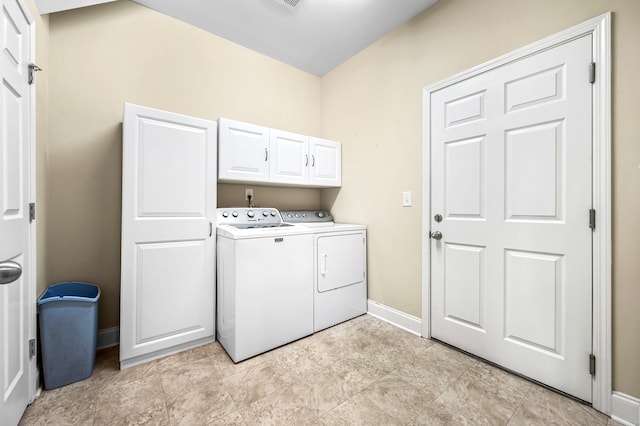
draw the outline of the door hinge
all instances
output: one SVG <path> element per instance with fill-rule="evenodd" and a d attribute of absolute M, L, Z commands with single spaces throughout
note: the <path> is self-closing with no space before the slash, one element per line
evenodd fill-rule
<path fill-rule="evenodd" d="M 29 221 L 30 223 L 34 221 L 35 219 L 36 210 L 35 209 L 35 203 L 29 203 Z"/>
<path fill-rule="evenodd" d="M 35 339 L 30 339 L 29 342 L 29 358 L 32 359 L 36 354 L 36 343 Z"/>
<path fill-rule="evenodd" d="M 596 225 L 596 210 L 594 209 L 589 209 L 589 229 L 590 227 L 592 231 L 595 231 Z"/>
<path fill-rule="evenodd" d="M 43 70 L 35 64 L 31 62 L 28 66 L 28 84 L 30 85 L 34 84 L 35 80 L 35 72 Z"/>
<path fill-rule="evenodd" d="M 595 83 L 596 75 L 596 64 L 595 62 L 591 62 L 589 65 L 589 81 L 591 84 Z"/>
<path fill-rule="evenodd" d="M 589 371 L 590 375 L 594 376 L 596 373 L 596 358 L 594 354 L 590 354 L 589 357 Z"/>

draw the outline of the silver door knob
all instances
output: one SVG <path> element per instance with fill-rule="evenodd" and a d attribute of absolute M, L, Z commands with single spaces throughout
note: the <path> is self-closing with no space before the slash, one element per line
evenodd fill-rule
<path fill-rule="evenodd" d="M 22 268 L 20 264 L 16 262 L 12 261 L 7 261 L 3 262 L 0 262 L 0 285 L 12 283 L 20 277 L 22 273 Z"/>
<path fill-rule="evenodd" d="M 441 240 L 443 235 L 442 234 L 440 231 L 435 231 L 430 233 L 430 238 L 437 240 Z"/>

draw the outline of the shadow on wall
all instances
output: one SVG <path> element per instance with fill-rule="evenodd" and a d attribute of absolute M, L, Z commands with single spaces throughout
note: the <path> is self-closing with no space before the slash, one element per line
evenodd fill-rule
<path fill-rule="evenodd" d="M 113 327 L 119 323 L 120 265 L 121 231 L 122 157 L 122 122 L 117 122 L 102 127 L 101 131 L 85 138 L 69 139 L 60 138 L 56 141 L 58 154 L 50 157 L 48 177 L 50 191 L 47 220 L 47 284 L 65 281 L 77 281 L 94 283 L 100 286 L 102 293 L 99 306 L 99 329 Z"/>

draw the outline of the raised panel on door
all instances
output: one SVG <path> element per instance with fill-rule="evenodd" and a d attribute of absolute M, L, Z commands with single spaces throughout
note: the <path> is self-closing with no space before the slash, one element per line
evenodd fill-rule
<path fill-rule="evenodd" d="M 222 181 L 232 181 L 269 182 L 269 128 L 232 120 L 221 118 L 217 121 L 219 125 L 219 153 L 218 178 Z"/>
<path fill-rule="evenodd" d="M 431 239 L 431 335 L 436 338 L 587 401 L 591 401 L 591 377 L 586 367 L 591 347 L 591 232 L 587 220 L 591 202 L 591 85 L 588 78 L 588 65 L 591 60 L 591 35 L 570 42 L 446 86 L 431 95 L 431 231 L 442 232 L 442 240 Z M 434 214 L 442 214 L 442 221 L 435 221 Z"/>
<path fill-rule="evenodd" d="M 269 166 L 270 168 L 269 179 L 271 183 L 288 184 L 296 184 L 303 185 L 308 183 L 309 177 L 310 160 L 309 153 L 309 137 L 297 134 L 274 129 L 270 129 L 270 157 Z"/>
<path fill-rule="evenodd" d="M 327 236 L 321 236 L 317 238 L 316 246 L 317 266 L 316 277 L 317 291 L 322 292 L 329 291 L 339 288 L 362 282 L 365 278 L 365 238 L 363 233 L 348 234 Z"/>
<path fill-rule="evenodd" d="M 29 339 L 34 337 L 35 303 L 32 264 L 32 231 L 29 219 L 29 204 L 31 197 L 32 176 L 31 163 L 35 165 L 30 124 L 32 95 L 29 89 L 26 75 L 31 54 L 31 24 L 28 10 L 20 0 L 2 0 L 0 19 L 0 203 L 0 264 L 15 271 L 21 269 L 21 275 L 0 284 L 0 425 L 18 424 L 30 398 L 35 394 L 35 381 L 31 377 L 35 367 L 35 358 L 29 359 Z"/>
<path fill-rule="evenodd" d="M 338 142 L 312 137 L 311 136 L 310 141 L 311 169 L 310 167 L 309 183 L 310 185 L 330 187 L 337 187 L 341 186 L 341 144 Z"/>
<path fill-rule="evenodd" d="M 125 104 L 123 162 L 122 272 L 121 287 L 121 360 L 123 368 L 168 351 L 207 339 L 212 340 L 214 335 L 215 279 L 215 239 L 216 175 L 216 123 L 209 121 L 133 105 Z"/>

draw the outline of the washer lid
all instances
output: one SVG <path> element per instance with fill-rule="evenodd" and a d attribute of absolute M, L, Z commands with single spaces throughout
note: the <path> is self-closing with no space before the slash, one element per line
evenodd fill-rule
<path fill-rule="evenodd" d="M 217 226 L 217 236 L 235 239 L 243 239 L 262 238 L 288 236 L 309 234 L 313 232 L 311 228 L 295 225 L 285 224 L 285 226 L 264 227 L 250 228 L 239 228 L 235 226 L 222 224 Z"/>

